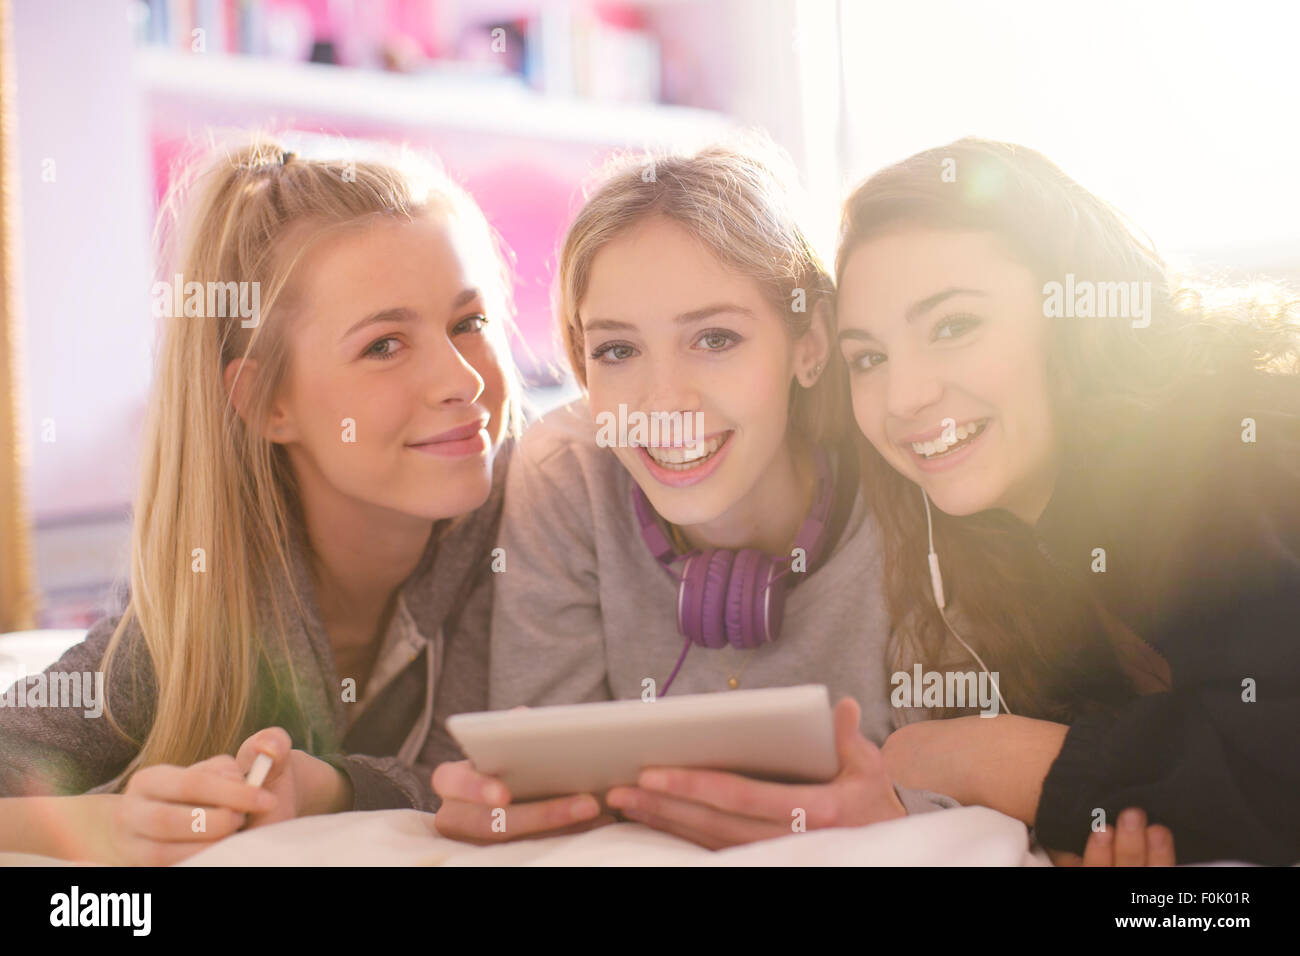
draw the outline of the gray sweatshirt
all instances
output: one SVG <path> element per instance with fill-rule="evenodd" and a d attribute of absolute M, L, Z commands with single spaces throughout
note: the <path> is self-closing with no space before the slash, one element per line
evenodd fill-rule
<path fill-rule="evenodd" d="M 459 520 L 439 522 L 419 563 L 402 587 L 370 681 L 356 702 L 346 701 L 330 642 L 322 624 L 306 562 L 305 542 L 297 535 L 290 549 L 292 582 L 278 578 L 267 586 L 285 596 L 297 591 L 307 612 L 289 619 L 285 643 L 301 684 L 298 697 L 259 686 L 247 732 L 278 725 L 288 730 L 294 745 L 346 772 L 352 784 L 355 810 L 406 808 L 434 811 L 440 802 L 431 789 L 431 773 L 438 763 L 463 757 L 444 727 L 450 714 L 486 709 L 488 628 L 494 578 L 489 565 L 513 443 L 509 440 L 496 454 L 491 495 L 483 507 Z M 118 791 L 125 782 L 123 771 L 139 747 L 115 731 L 106 716 L 86 717 L 83 708 L 0 706 L 0 796 L 59 795 Z M 132 627 L 104 685 L 114 716 L 136 740 L 142 740 L 152 723 L 156 692 L 152 664 L 138 628 Z M 101 621 L 45 673 L 96 672 L 120 614 Z"/>
<path fill-rule="evenodd" d="M 641 698 L 645 677 L 661 692 L 684 646 L 676 621 L 677 584 L 657 562 L 642 539 L 630 498 L 632 479 L 611 450 L 595 445 L 596 426 L 584 400 L 553 411 L 524 434 L 508 479 L 499 545 L 504 549 L 505 570 L 497 576 L 491 631 L 490 708 Z M 726 690 L 733 675 L 743 689 L 819 683 L 827 686 L 832 702 L 849 695 L 860 703 L 862 735 L 880 745 L 892 730 L 886 650 L 888 621 L 884 603 L 880 535 L 859 490 L 846 526 L 831 554 L 788 593 L 782 631 L 776 642 L 753 650 L 691 648 L 669 692 L 670 696 Z M 909 813 L 957 805 L 951 797 L 896 788 Z"/>

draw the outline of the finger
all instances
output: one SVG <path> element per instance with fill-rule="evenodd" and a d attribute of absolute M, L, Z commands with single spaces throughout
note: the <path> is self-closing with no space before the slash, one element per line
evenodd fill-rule
<path fill-rule="evenodd" d="M 1114 843 L 1114 866 L 1144 866 L 1146 862 L 1146 815 L 1140 808 L 1128 808 L 1120 813 Z"/>
<path fill-rule="evenodd" d="M 788 825 L 795 809 L 802 809 L 810 828 L 828 826 L 834 822 L 833 794 L 827 784 L 800 785 L 761 781 L 728 772 L 687 768 L 650 767 L 639 773 L 637 787 L 614 787 L 607 793 L 606 800 L 610 806 L 622 808 L 635 792 L 658 794 L 707 806 L 729 814 Z"/>
<path fill-rule="evenodd" d="M 248 737 L 241 745 L 236 755 L 235 760 L 241 775 L 247 775 L 259 754 L 265 754 L 273 760 L 272 766 L 265 779 L 264 784 L 278 777 L 287 765 L 287 759 L 292 746 L 292 740 L 287 731 L 279 727 L 269 727 L 255 733 Z"/>
<path fill-rule="evenodd" d="M 792 833 L 792 813 L 788 811 L 780 822 L 768 819 L 757 819 L 724 811 L 690 800 L 634 789 L 629 796 L 632 804 L 621 811 L 631 820 L 644 820 L 650 818 L 674 822 L 699 833 L 709 834 L 729 845 L 752 842 L 786 836 Z"/>
<path fill-rule="evenodd" d="M 435 826 L 441 834 L 454 838 L 488 842 L 498 842 L 535 835 L 548 835 L 580 822 L 590 822 L 600 815 L 600 805 L 591 794 L 515 804 L 505 807 L 494 807 L 454 800 L 444 802 L 435 817 Z"/>
<path fill-rule="evenodd" d="M 861 711 L 857 701 L 851 697 L 843 697 L 837 704 L 833 713 L 833 719 L 837 753 L 839 761 L 839 773 L 844 774 L 850 773 L 879 774 L 883 772 L 883 758 L 878 747 L 866 740 L 860 732 Z"/>
<path fill-rule="evenodd" d="M 459 801 L 493 807 L 503 807 L 510 804 L 512 798 L 507 787 L 498 778 L 476 771 L 469 760 L 442 763 L 436 767 L 431 780 L 433 789 L 443 800 Z"/>
<path fill-rule="evenodd" d="M 669 833 L 689 841 L 709 850 L 721 850 L 733 845 L 714 833 L 697 830 L 677 820 L 646 813 L 637 813 L 634 817 L 628 816 L 633 821 L 663 832 Z"/>
<path fill-rule="evenodd" d="M 202 842 L 220 839 L 237 831 L 246 823 L 247 815 L 217 806 L 202 806 L 190 807 L 180 804 L 134 799 L 124 812 L 125 828 L 137 837 L 160 842 Z"/>
<path fill-rule="evenodd" d="M 151 775 L 136 791 L 136 795 L 159 801 L 186 805 L 190 807 L 225 807 L 241 813 L 263 812 L 274 807 L 275 801 L 273 795 L 244 783 L 242 779 L 233 779 L 221 773 L 199 765 L 187 768 L 167 767 L 149 768 L 160 772 Z"/>
<path fill-rule="evenodd" d="M 1162 825 L 1152 825 L 1147 828 L 1147 865 L 1167 867 L 1176 865 L 1174 837 L 1170 829 Z"/>
<path fill-rule="evenodd" d="M 496 834 L 494 839 L 486 839 L 438 830 L 444 836 L 481 846 L 500 844 L 503 840 L 520 839 L 542 839 L 552 837 L 574 835 L 615 823 L 621 822 L 612 816 L 603 814 L 595 818 L 558 829 L 528 835 L 508 834 Z M 438 829 L 438 821 L 439 817 L 435 816 L 435 829 Z"/>
<path fill-rule="evenodd" d="M 220 754 L 191 765 L 193 767 L 200 767 L 231 779 L 242 779 L 244 775 L 240 770 L 235 758 L 227 754 Z"/>
<path fill-rule="evenodd" d="M 1114 850 L 1115 834 L 1112 828 L 1107 827 L 1103 829 L 1092 832 L 1087 842 L 1082 860 L 1083 866 L 1115 866 Z"/>

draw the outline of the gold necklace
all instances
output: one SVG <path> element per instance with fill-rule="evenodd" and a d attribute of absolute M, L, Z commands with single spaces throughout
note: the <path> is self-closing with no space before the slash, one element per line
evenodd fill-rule
<path fill-rule="evenodd" d="M 744 671 L 747 666 L 753 650 L 737 651 L 737 652 L 744 654 L 743 661 L 739 673 L 734 673 L 729 676 L 727 683 L 728 688 L 734 690 L 739 688 L 740 684 L 740 679 L 743 675 Z M 736 651 L 736 648 L 729 647 L 724 649 L 724 653 L 727 651 Z M 724 667 L 724 673 L 728 668 Z"/>

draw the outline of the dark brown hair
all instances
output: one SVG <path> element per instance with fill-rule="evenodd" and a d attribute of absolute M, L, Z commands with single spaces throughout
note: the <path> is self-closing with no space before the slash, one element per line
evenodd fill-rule
<path fill-rule="evenodd" d="M 1296 373 L 1300 367 L 1293 303 L 1236 295 L 1225 305 L 1211 307 L 1200 290 L 1177 286 L 1149 240 L 1138 236 L 1120 214 L 1036 151 L 1008 143 L 968 138 L 917 154 L 875 174 L 856 188 L 845 204 L 836 268 L 839 280 L 852 253 L 870 239 L 903 228 L 922 227 L 989 232 L 1042 283 L 1058 280 L 1151 283 L 1150 326 L 1136 327 L 1129 317 L 1052 323 L 1048 357 L 1052 412 L 1059 433 L 1068 435 L 1076 460 L 1198 379 L 1236 379 L 1248 386 L 1264 372 Z M 1068 722 L 1085 704 L 1109 705 L 1131 694 L 1094 604 L 1073 581 L 1036 553 L 1026 528 L 1005 512 L 991 511 L 956 519 L 934 510 L 935 550 L 941 555 L 949 606 L 957 609 L 961 634 L 1000 676 L 1000 687 L 1015 713 Z M 926 566 L 926 528 L 921 493 L 862 438 L 863 479 L 884 535 L 886 589 L 894 632 L 894 659 L 901 668 L 918 661 L 937 670 L 970 660 L 950 639 L 932 596 Z"/>

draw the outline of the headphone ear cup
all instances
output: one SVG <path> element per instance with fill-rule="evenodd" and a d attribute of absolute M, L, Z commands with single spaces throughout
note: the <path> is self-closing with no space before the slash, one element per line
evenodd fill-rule
<path fill-rule="evenodd" d="M 736 555 L 728 588 L 725 621 L 728 639 L 733 647 L 744 649 L 755 647 L 762 642 L 762 619 L 756 617 L 756 612 L 761 614 L 762 605 L 756 605 L 754 598 L 758 576 L 767 574 L 763 566 L 771 561 L 762 552 L 755 549 L 741 549 Z"/>
<path fill-rule="evenodd" d="M 756 558 L 750 571 L 743 577 L 744 593 L 741 606 L 746 609 L 749 619 L 746 624 L 745 633 L 748 647 L 757 647 L 766 642 L 775 642 L 781 631 L 787 587 L 785 579 L 779 575 L 781 564 L 762 552 L 755 552 Z"/>
<path fill-rule="evenodd" d="M 786 598 L 788 589 L 787 578 L 778 576 L 778 567 L 776 563 L 769 561 L 765 580 L 759 581 L 755 599 L 757 619 L 763 623 L 763 640 L 774 643 L 779 636 L 782 628 Z"/>
<path fill-rule="evenodd" d="M 683 633 L 695 643 L 715 649 L 725 646 L 727 640 L 724 622 L 725 602 L 734 555 L 732 551 L 708 549 L 689 561 L 684 571 L 679 600 L 679 625 Z"/>

